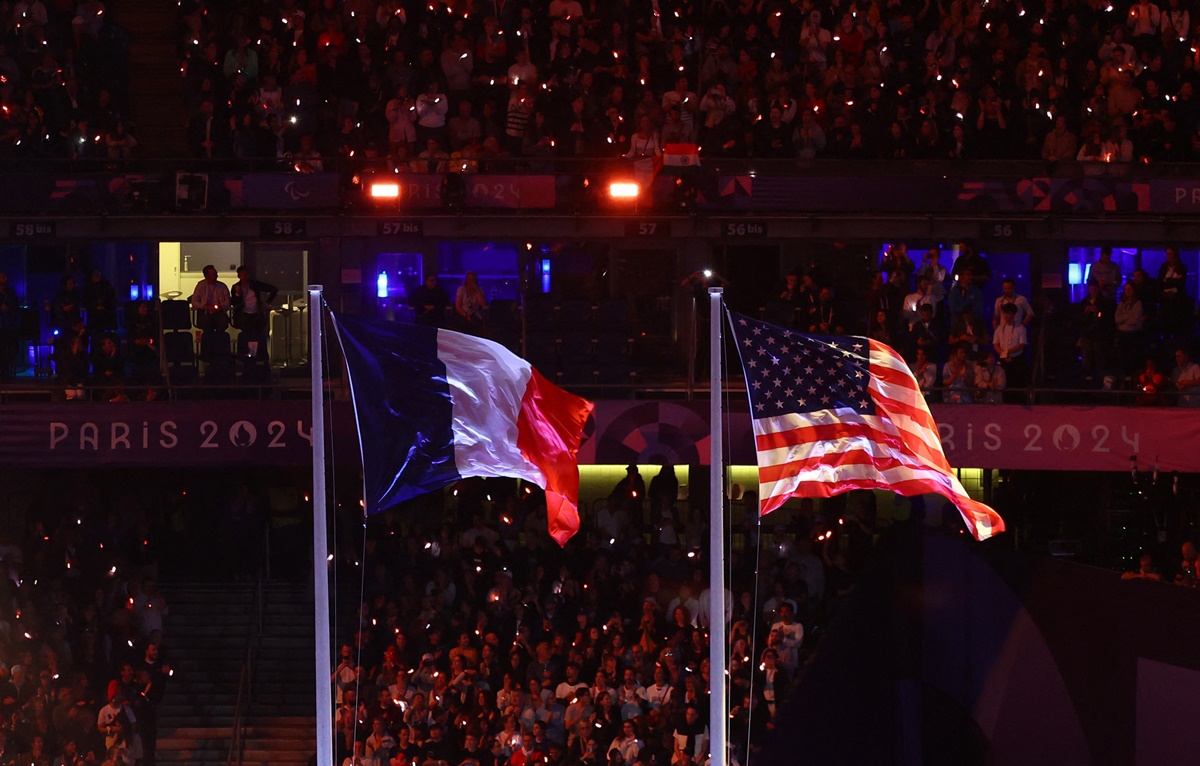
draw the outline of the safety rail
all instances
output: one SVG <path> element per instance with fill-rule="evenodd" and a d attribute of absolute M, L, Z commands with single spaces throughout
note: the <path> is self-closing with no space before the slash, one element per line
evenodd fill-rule
<path fill-rule="evenodd" d="M 226 766 L 242 766 L 244 753 L 246 721 L 252 708 L 253 698 L 254 659 L 256 638 L 261 640 L 263 621 L 263 575 L 261 571 L 256 576 L 253 602 L 251 608 L 251 617 L 247 626 L 245 647 L 240 674 L 229 748 Z"/>

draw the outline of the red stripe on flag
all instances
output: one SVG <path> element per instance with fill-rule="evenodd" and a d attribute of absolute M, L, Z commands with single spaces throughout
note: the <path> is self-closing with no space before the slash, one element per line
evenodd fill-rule
<path fill-rule="evenodd" d="M 760 454 L 769 450 L 784 449 L 807 443 L 832 441 L 849 438 L 865 438 L 885 445 L 897 451 L 909 453 L 916 458 L 948 471 L 949 467 L 939 449 L 932 449 L 925 442 L 915 439 L 906 439 L 901 435 L 889 433 L 867 423 L 844 420 L 834 424 L 805 426 L 789 430 L 764 433 L 756 436 L 756 447 Z"/>
<path fill-rule="evenodd" d="M 517 422 L 518 434 L 517 445 L 523 456 L 539 469 L 545 477 L 548 526 L 549 535 L 563 546 L 580 527 L 578 511 L 579 478 L 577 454 L 581 444 L 584 426 L 594 406 L 591 402 L 567 392 L 547 380 L 534 368 L 523 397 Z"/>

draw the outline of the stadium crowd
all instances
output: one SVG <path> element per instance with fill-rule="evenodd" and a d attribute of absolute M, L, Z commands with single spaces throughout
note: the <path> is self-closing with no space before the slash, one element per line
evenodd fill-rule
<path fill-rule="evenodd" d="M 1043 291 L 1037 310 L 1010 276 L 993 275 L 986 258 L 964 241 L 948 269 L 942 262 L 943 251 L 935 247 L 914 258 L 903 243 L 889 246 L 865 290 L 861 284 L 837 284 L 816 267 L 786 275 L 779 290 L 761 307 L 765 320 L 817 334 L 863 334 L 903 351 L 926 396 L 953 403 L 1027 401 L 1027 386 L 1100 389 L 1131 392 L 1130 401 L 1143 405 L 1200 406 L 1200 366 L 1193 362 L 1197 301 L 1187 293 L 1187 268 L 1176 246 L 1166 248 L 1166 259 L 1152 278 L 1143 268 L 1126 275 L 1112 259 L 1112 247 L 1101 247 L 1096 261 L 1087 265 L 1086 293 L 1072 304 L 1062 291 Z M 986 301 L 983 293 L 991 281 L 994 299 Z"/>
<path fill-rule="evenodd" d="M 126 158 L 138 144 L 127 118 L 128 42 L 123 30 L 105 16 L 105 4 L 99 0 L 19 0 L 0 4 L 0 158 Z"/>
<path fill-rule="evenodd" d="M 132 766 L 136 763 L 153 766 L 156 737 L 156 709 L 172 671 L 165 658 L 163 623 L 168 608 L 156 585 L 155 548 L 147 519 L 106 512 L 84 499 L 73 512 L 37 515 L 23 536 L 0 538 L 0 764 L 7 766 Z"/>
<path fill-rule="evenodd" d="M 1183 0 L 1074 3 L 982 0 L 858 2 L 755 0 L 557 0 L 533 2 L 476 2 L 436 0 L 270 0 L 225 4 L 183 0 L 180 45 L 192 151 L 199 157 L 291 157 L 302 171 L 322 169 L 322 157 L 389 159 L 397 169 L 439 170 L 447 158 L 658 157 L 668 144 L 698 144 L 703 157 L 891 159 L 1029 159 L 1119 162 L 1196 160 L 1198 36 Z"/>
<path fill-rule="evenodd" d="M 341 631 L 344 641 L 332 680 L 336 688 L 338 762 L 350 766 L 584 764 L 702 764 L 707 761 L 710 616 L 708 610 L 705 513 L 676 500 L 680 484 L 668 465 L 648 484 L 633 465 L 608 498 L 593 504 L 591 518 L 564 551 L 548 537 L 541 493 L 504 480 L 469 480 L 456 485 L 457 519 L 428 525 L 421 514 L 388 512 L 367 523 L 364 554 L 351 542 L 339 557 L 347 567 L 363 566 L 361 609 Z M 810 504 L 790 521 L 767 520 L 761 529 L 749 524 L 745 555 L 733 554 L 727 599 L 729 652 L 730 738 L 739 764 L 757 746 L 812 650 L 814 635 L 852 586 L 853 576 L 873 542 L 874 497 L 867 492 L 826 502 L 816 514 Z M 763 545 L 760 562 L 754 556 L 761 530 Z M 754 496 L 746 495 L 746 508 L 756 508 Z M 344 540 L 360 540 L 349 528 Z"/>
<path fill-rule="evenodd" d="M 767 321 L 811 333 L 868 335 L 903 352 L 928 397 L 954 403 L 1027 401 L 1027 388 L 1123 391 L 1128 404 L 1200 406 L 1200 366 L 1194 362 L 1196 301 L 1188 292 L 1187 265 L 1173 246 L 1153 276 L 1140 267 L 1125 275 L 1106 246 L 1086 268 L 1088 279 L 1073 303 L 1069 291 L 1045 290 L 1034 296 L 1021 295 L 1011 275 L 993 275 L 987 258 L 962 241 L 953 260 L 937 248 L 912 256 L 904 243 L 891 245 L 866 281 L 855 274 L 834 273 L 830 263 L 813 261 L 761 296 L 738 294 L 745 286 L 729 285 L 731 300 L 763 298 L 756 311 Z M 172 381 L 181 382 L 177 361 L 216 363 L 237 358 L 254 360 L 257 366 L 243 370 L 243 379 L 267 382 L 270 377 L 245 378 L 267 365 L 267 319 L 275 289 L 242 268 L 232 288 L 216 279 L 215 270 L 196 286 L 189 315 L 187 302 L 134 301 L 119 307 L 113 287 L 96 271 L 78 289 L 74 277 L 64 277 L 55 296 L 46 299 L 46 321 L 54 333 L 54 372 L 68 399 L 87 398 L 109 401 L 157 398 L 163 383 L 162 341 L 181 340 L 179 355 L 166 354 Z M 483 293 L 471 274 L 452 300 L 433 274 L 409 299 L 415 320 L 517 343 L 520 337 L 500 338 Z M 629 363 L 627 356 L 588 360 L 577 379 L 556 359 L 555 322 L 587 341 L 587 328 L 537 308 L 554 305 L 551 296 L 537 296 L 537 305 L 528 304 L 528 353 L 549 376 L 562 371 L 565 385 L 594 383 L 594 366 Z M 21 335 L 22 300 L 0 274 L 0 368 L 0 380 L 14 374 Z M 668 380 L 680 376 L 678 356 L 646 360 L 638 377 Z M 633 311 L 616 299 L 609 317 L 623 340 L 648 328 L 631 326 Z M 162 334 L 160 313 L 166 308 L 180 308 L 180 332 Z M 208 339 L 197 345 L 190 330 L 195 325 Z M 240 331 L 236 345 L 226 332 L 231 325 Z M 212 371 L 209 380 L 231 382 Z M 679 341 L 679 357 L 686 353 L 686 341 Z"/>

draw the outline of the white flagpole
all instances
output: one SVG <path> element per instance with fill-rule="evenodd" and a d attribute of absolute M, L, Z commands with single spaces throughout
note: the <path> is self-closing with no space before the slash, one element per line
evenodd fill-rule
<path fill-rule="evenodd" d="M 709 575 L 710 723 L 709 728 L 710 738 L 711 766 L 725 766 L 728 743 L 727 729 L 725 633 L 724 544 L 724 480 L 722 404 L 723 390 L 721 357 L 722 351 L 723 287 L 710 287 L 708 291 L 710 302 L 710 447 L 710 558 Z"/>
<path fill-rule="evenodd" d="M 331 650 L 329 614 L 329 577 L 327 529 L 327 507 L 325 472 L 325 437 L 324 418 L 322 285 L 310 285 L 307 289 L 309 297 L 310 331 L 310 355 L 312 398 L 311 424 L 312 444 L 313 516 L 313 577 L 315 646 L 316 718 L 317 766 L 333 766 L 333 723 Z"/>

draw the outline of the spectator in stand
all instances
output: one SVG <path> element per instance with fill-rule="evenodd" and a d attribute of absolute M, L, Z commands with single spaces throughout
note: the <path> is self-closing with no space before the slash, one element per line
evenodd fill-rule
<path fill-rule="evenodd" d="M 1121 368 L 1126 375 L 1132 375 L 1136 370 L 1144 341 L 1145 315 L 1142 302 L 1138 298 L 1133 282 L 1126 282 L 1122 290 L 1122 300 L 1116 305 L 1114 316 L 1116 335 L 1116 347 Z"/>
<path fill-rule="evenodd" d="M 53 300 L 51 309 L 53 325 L 61 331 L 68 331 L 78 322 L 82 320 L 83 300 L 76 287 L 73 276 L 67 275 L 60 279 L 60 287 Z"/>
<path fill-rule="evenodd" d="M 244 347 L 247 356 L 266 357 L 268 336 L 268 321 L 272 303 L 278 292 L 278 288 L 270 284 L 253 278 L 247 266 L 239 266 L 236 272 L 238 280 L 230 291 L 230 305 L 233 317 L 233 324 L 240 331 L 239 340 L 239 348 Z M 244 336 L 246 341 L 240 340 Z"/>
<path fill-rule="evenodd" d="M 959 345 L 953 348 L 950 357 L 943 367 L 942 378 L 944 390 L 942 399 L 947 403 L 961 404 L 973 402 L 972 391 L 974 387 L 974 365 L 967 359 L 967 347 Z"/>
<path fill-rule="evenodd" d="M 206 265 L 203 269 L 203 278 L 196 286 L 190 300 L 192 308 L 196 313 L 196 327 L 203 331 L 224 332 L 227 328 L 229 323 L 228 310 L 231 304 L 229 289 L 224 283 L 219 281 L 217 269 L 212 265 Z"/>
<path fill-rule="evenodd" d="M 1059 114 L 1055 119 L 1055 128 L 1045 135 L 1041 151 L 1041 158 L 1049 162 L 1071 161 L 1075 159 L 1077 151 L 1077 137 L 1069 130 L 1067 116 Z"/>
<path fill-rule="evenodd" d="M 1094 376 L 1107 370 L 1109 361 L 1109 353 L 1114 341 L 1114 323 L 1115 305 L 1104 296 L 1099 283 L 1094 282 L 1088 285 L 1088 293 L 1079 305 L 1079 334 L 1077 343 L 1081 352 L 1081 367 L 1088 381 Z"/>
<path fill-rule="evenodd" d="M 1026 351 L 1028 344 L 1027 334 L 1024 326 L 1015 323 L 1017 310 L 1015 304 L 1007 304 L 1001 308 L 1001 322 L 994 332 L 992 342 L 999 363 L 1004 370 L 1008 388 L 1013 389 L 1025 388 L 1027 382 L 1027 356 Z"/>
<path fill-rule="evenodd" d="M 1175 351 L 1175 368 L 1172 372 L 1171 381 L 1177 394 L 1176 399 L 1177 405 L 1183 407 L 1200 407 L 1200 366 L 1191 360 L 1189 352 L 1185 349 L 1181 348 Z"/>
<path fill-rule="evenodd" d="M 1088 284 L 1098 284 L 1102 296 L 1107 300 L 1115 302 L 1117 297 L 1117 289 L 1121 282 L 1121 270 L 1119 265 L 1112 260 L 1112 248 L 1104 245 L 1100 250 L 1099 259 L 1090 266 Z"/>
<path fill-rule="evenodd" d="M 114 332 L 117 328 L 116 294 L 113 287 L 102 275 L 98 270 L 93 270 L 83 292 L 83 304 L 87 312 L 87 321 L 89 328 L 94 332 Z"/>
<path fill-rule="evenodd" d="M 936 365 L 929 358 L 925 348 L 921 347 L 916 349 L 914 360 L 910 365 L 910 369 L 917 381 L 923 395 L 927 398 L 931 395 L 934 384 L 935 385 L 937 372 Z"/>
<path fill-rule="evenodd" d="M 1034 313 L 1027 298 L 1017 293 L 1014 279 L 1007 277 L 1002 281 L 1002 290 L 1001 295 L 997 297 L 994 303 L 992 315 L 993 328 L 1000 326 L 1004 306 L 1010 304 L 1016 307 L 1015 323 L 1027 328 L 1034 317 Z"/>
<path fill-rule="evenodd" d="M 1166 249 L 1166 260 L 1160 267 L 1156 283 L 1159 306 L 1159 321 L 1165 335 L 1170 338 L 1189 336 L 1194 322 L 1193 311 L 1193 303 L 1186 291 L 1187 267 L 1180 258 L 1178 248 L 1169 245 Z"/>
<path fill-rule="evenodd" d="M 947 304 L 951 321 L 956 319 L 968 309 L 976 316 L 982 316 L 983 300 L 982 290 L 975 284 L 975 272 L 966 269 L 960 274 L 948 293 Z"/>
<path fill-rule="evenodd" d="M 975 402 L 989 404 L 1002 404 L 1002 392 L 1006 386 L 1006 376 L 1003 368 L 997 364 L 995 351 L 990 348 L 985 348 L 981 354 L 980 360 L 976 363 L 973 375 L 973 383 L 976 389 Z"/>

